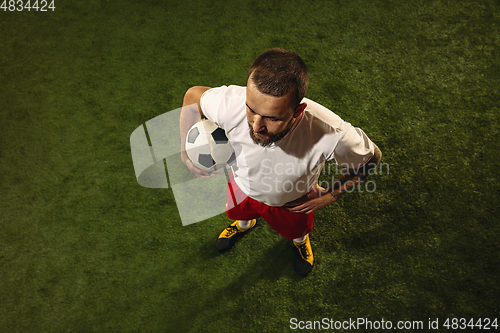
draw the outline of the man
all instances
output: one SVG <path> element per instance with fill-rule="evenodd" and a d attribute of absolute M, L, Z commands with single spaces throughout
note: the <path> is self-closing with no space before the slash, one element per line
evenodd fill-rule
<path fill-rule="evenodd" d="M 217 251 L 223 253 L 230 249 L 238 239 L 254 226 L 258 217 L 262 217 L 274 229 L 283 236 L 292 240 L 298 252 L 294 267 L 301 276 L 307 276 L 312 269 L 314 261 L 309 235 L 313 227 L 313 217 L 314 211 L 334 202 L 343 194 L 362 180 L 377 166 L 381 158 L 381 152 L 368 138 L 363 131 L 346 122 L 326 108 L 304 97 L 307 91 L 309 79 L 307 67 L 301 58 L 293 52 L 281 49 L 271 49 L 258 56 L 248 71 L 247 87 L 234 86 L 213 88 L 196 86 L 185 93 L 180 121 L 182 162 L 198 177 L 209 177 L 210 175 L 194 166 L 187 156 L 184 145 L 187 132 L 202 114 L 223 128 L 237 155 L 237 162 L 232 168 L 227 191 L 227 216 L 235 221 L 220 234 L 216 244 Z M 318 186 L 318 178 L 325 162 L 333 159 L 338 165 L 347 167 L 347 171 L 328 190 Z"/>

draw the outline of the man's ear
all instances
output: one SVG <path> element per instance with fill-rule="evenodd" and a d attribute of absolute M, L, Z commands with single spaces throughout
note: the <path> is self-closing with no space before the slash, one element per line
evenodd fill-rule
<path fill-rule="evenodd" d="M 307 104 L 306 103 L 303 103 L 299 104 L 299 105 L 295 111 L 294 116 L 292 117 L 297 118 L 303 113 L 303 112 L 307 106 Z"/>

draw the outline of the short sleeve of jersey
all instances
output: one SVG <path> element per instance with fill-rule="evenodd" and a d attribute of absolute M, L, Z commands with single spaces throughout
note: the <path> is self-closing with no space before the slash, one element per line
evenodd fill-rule
<path fill-rule="evenodd" d="M 206 117 L 213 122 L 220 126 L 220 122 L 218 118 L 220 106 L 227 88 L 226 86 L 216 88 L 212 88 L 204 92 L 200 100 L 200 105 L 203 112 Z"/>
<path fill-rule="evenodd" d="M 230 86 L 223 86 L 207 90 L 202 96 L 200 100 L 200 106 L 205 116 L 227 132 L 231 130 L 246 118 L 245 106 L 246 92 L 246 87 L 232 85 Z"/>
<path fill-rule="evenodd" d="M 361 129 L 351 126 L 350 126 L 335 148 L 333 156 L 337 164 L 342 167 L 346 167 L 356 169 L 360 167 L 368 161 L 374 154 L 374 145 L 365 133 Z"/>

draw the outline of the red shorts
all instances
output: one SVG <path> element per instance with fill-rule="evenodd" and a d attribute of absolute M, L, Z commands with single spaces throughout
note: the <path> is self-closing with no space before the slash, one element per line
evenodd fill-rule
<path fill-rule="evenodd" d="M 227 190 L 227 216 L 233 220 L 251 220 L 262 216 L 270 226 L 281 235 L 289 239 L 293 239 L 302 237 L 309 233 L 313 227 L 313 217 L 314 213 L 307 214 L 292 212 L 282 207 L 277 207 L 269 206 L 247 196 L 238 186 L 234 180 L 232 173 L 229 178 Z"/>

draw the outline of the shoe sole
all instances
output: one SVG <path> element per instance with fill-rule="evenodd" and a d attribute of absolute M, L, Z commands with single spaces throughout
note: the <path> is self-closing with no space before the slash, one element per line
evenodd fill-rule
<path fill-rule="evenodd" d="M 295 260 L 295 269 L 298 275 L 299 275 L 304 278 L 308 276 L 311 271 L 312 271 L 313 265 L 306 261 L 298 254 Z"/>

